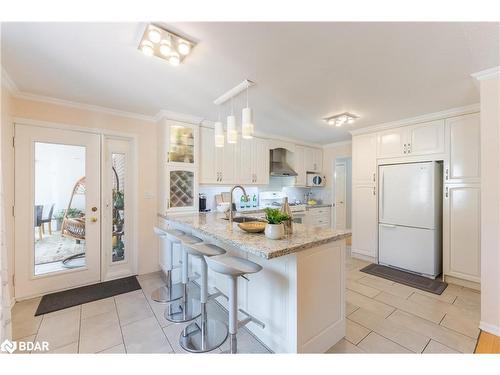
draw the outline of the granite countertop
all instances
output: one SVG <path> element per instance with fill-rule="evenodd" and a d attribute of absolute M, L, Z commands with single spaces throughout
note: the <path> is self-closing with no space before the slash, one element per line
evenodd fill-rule
<path fill-rule="evenodd" d="M 348 230 L 334 230 L 327 228 L 314 227 L 302 224 L 294 224 L 293 230 L 293 234 L 288 237 L 281 240 L 273 240 L 267 239 L 263 233 L 254 234 L 245 232 L 238 227 L 234 222 L 231 229 L 229 225 L 229 221 L 223 219 L 224 213 L 209 213 L 169 214 L 168 217 L 158 213 L 158 216 L 164 219 L 174 227 L 182 230 L 183 228 L 191 230 L 194 235 L 198 234 L 202 237 L 213 240 L 214 242 L 229 245 L 262 258 L 270 259 L 290 254 L 308 249 L 326 243 L 350 237 L 352 233 Z"/>

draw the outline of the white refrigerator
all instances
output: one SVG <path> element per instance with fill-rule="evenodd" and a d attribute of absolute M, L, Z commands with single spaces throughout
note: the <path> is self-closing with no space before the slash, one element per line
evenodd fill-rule
<path fill-rule="evenodd" d="M 435 279 L 441 273 L 442 263 L 442 165 L 438 162 L 421 162 L 416 163 L 385 165 L 379 167 L 379 264 L 385 265 L 405 270 Z"/>

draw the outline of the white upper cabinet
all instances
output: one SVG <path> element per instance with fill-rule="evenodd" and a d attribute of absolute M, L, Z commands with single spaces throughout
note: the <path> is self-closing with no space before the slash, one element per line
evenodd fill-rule
<path fill-rule="evenodd" d="M 254 166 L 254 175 L 255 179 L 253 183 L 261 185 L 266 185 L 269 183 L 270 167 L 270 150 L 268 141 L 265 139 L 257 138 L 253 138 Z"/>
<path fill-rule="evenodd" d="M 237 161 L 237 171 L 238 177 L 237 182 L 241 184 L 246 185 L 253 184 L 255 179 L 254 172 L 253 157 L 254 139 L 241 139 L 239 146 L 239 157 Z"/>
<path fill-rule="evenodd" d="M 322 170 L 323 153 L 321 149 L 314 148 L 302 146 L 304 147 L 304 163 L 306 172 L 321 172 Z"/>
<path fill-rule="evenodd" d="M 444 271 L 445 275 L 480 283 L 480 185 L 476 184 L 453 184 L 445 186 L 444 200 L 443 209 L 444 213 L 443 230 L 443 255 Z"/>
<path fill-rule="evenodd" d="M 225 144 L 224 147 L 216 148 L 214 140 L 214 129 L 201 127 L 201 132 L 200 183 L 205 184 L 219 184 L 230 185 L 234 184 L 253 185 L 267 185 L 269 182 L 269 148 L 267 140 L 259 138 L 247 139 L 240 138 L 237 144 Z"/>
<path fill-rule="evenodd" d="M 214 130 L 212 129 L 201 127 L 200 130 L 200 147 L 201 151 L 200 166 L 200 183 L 214 184 L 218 183 L 219 173 L 218 169 L 216 166 L 216 149 L 214 139 Z"/>
<path fill-rule="evenodd" d="M 383 158 L 400 157 L 406 154 L 406 140 L 407 128 L 396 128 L 381 132 L 377 133 L 377 155 L 379 158 Z"/>
<path fill-rule="evenodd" d="M 236 158 L 237 154 L 235 145 L 231 144 L 225 144 L 224 147 L 219 148 L 215 147 L 214 134 L 214 130 L 209 128 L 202 127 L 200 131 L 201 158 L 200 159 L 200 183 L 209 184 L 231 184 L 235 182 Z"/>
<path fill-rule="evenodd" d="M 377 136 L 374 134 L 370 134 L 366 135 L 354 136 L 352 141 L 353 185 L 374 185 L 376 180 L 376 162 Z"/>
<path fill-rule="evenodd" d="M 377 158 L 388 158 L 423 155 L 445 153 L 445 133 L 444 120 L 439 120 L 415 125 L 391 129 L 377 133 Z"/>
<path fill-rule="evenodd" d="M 445 127 L 444 120 L 437 120 L 439 121 L 434 121 L 411 126 L 408 129 L 406 144 L 407 154 L 412 155 L 422 155 L 444 153 L 445 151 Z M 404 151 L 404 144 L 403 149 Z"/>
<path fill-rule="evenodd" d="M 306 178 L 305 159 L 304 161 L 305 156 L 305 152 L 306 146 L 296 145 L 293 160 L 293 167 L 297 175 L 295 178 L 295 186 L 306 186 Z"/>
<path fill-rule="evenodd" d="M 476 183 L 480 182 L 480 115 L 476 113 L 452 118 L 446 120 L 446 129 L 449 139 L 449 146 L 450 150 L 449 159 L 445 164 L 445 183 Z"/>

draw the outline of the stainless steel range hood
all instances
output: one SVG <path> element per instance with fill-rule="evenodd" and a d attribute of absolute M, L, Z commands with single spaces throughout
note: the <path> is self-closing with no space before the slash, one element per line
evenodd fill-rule
<path fill-rule="evenodd" d="M 270 175 L 273 176 L 286 177 L 293 176 L 297 176 L 297 174 L 289 165 L 286 160 L 287 150 L 283 148 L 276 148 L 270 150 Z"/>

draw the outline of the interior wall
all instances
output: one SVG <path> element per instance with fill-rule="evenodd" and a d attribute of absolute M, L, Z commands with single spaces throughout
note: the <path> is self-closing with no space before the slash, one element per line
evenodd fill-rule
<path fill-rule="evenodd" d="M 157 150 L 156 146 L 157 128 L 155 123 L 132 118 L 74 107 L 70 107 L 57 104 L 36 101 L 13 97 L 12 102 L 12 117 L 70 125 L 91 129 L 121 132 L 135 135 L 137 139 L 138 180 L 137 185 L 137 213 L 138 273 L 141 274 L 155 271 L 159 269 L 158 262 L 158 243 L 152 229 L 157 222 L 157 210 L 156 206 L 157 188 Z M 11 147 L 7 152 L 9 160 L 13 157 L 13 150 Z M 7 207 L 13 203 L 13 195 L 8 197 Z M 13 189 L 13 166 L 8 177 L 12 182 Z"/>
<path fill-rule="evenodd" d="M 497 75 L 480 81 L 481 110 L 481 205 L 481 321 L 480 328 L 496 335 L 500 335 L 500 197 L 500 72 Z"/>
<path fill-rule="evenodd" d="M 13 172 L 12 167 L 12 156 L 9 150 L 12 149 L 11 141 L 13 128 L 11 114 L 11 95 L 4 85 L 2 80 L 1 90 L 0 119 L 0 153 L 1 157 L 0 168 L 0 343 L 5 339 L 10 339 L 12 335 L 11 328 L 10 308 L 11 306 L 11 297 L 14 294 L 12 282 L 13 258 L 11 250 L 13 245 L 13 220 L 12 215 L 8 211 L 9 203 L 12 199 L 13 195 L 13 188 L 12 179 L 9 178 Z"/>

